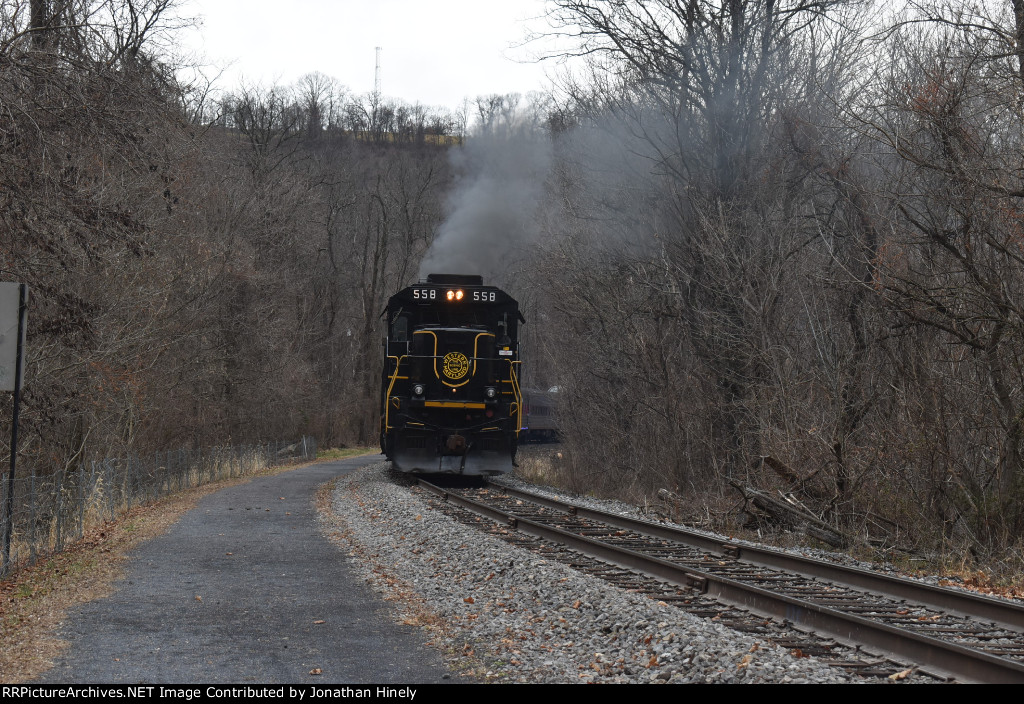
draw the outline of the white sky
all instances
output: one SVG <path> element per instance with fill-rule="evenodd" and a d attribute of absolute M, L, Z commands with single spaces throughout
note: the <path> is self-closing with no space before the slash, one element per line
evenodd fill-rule
<path fill-rule="evenodd" d="M 547 88 L 546 73 L 558 69 L 552 62 L 539 64 L 531 60 L 541 51 L 538 45 L 520 46 L 530 31 L 543 31 L 548 26 L 543 18 L 545 0 L 232 0 L 186 0 L 181 12 L 203 20 L 199 32 L 189 32 L 182 48 L 204 55 L 207 63 L 227 68 L 217 86 L 229 90 L 241 80 L 266 86 L 292 83 L 303 74 L 315 71 L 334 77 L 357 95 L 374 90 L 375 47 L 381 46 L 382 94 L 411 103 L 457 108 L 464 99 L 492 93 L 527 92 Z"/>

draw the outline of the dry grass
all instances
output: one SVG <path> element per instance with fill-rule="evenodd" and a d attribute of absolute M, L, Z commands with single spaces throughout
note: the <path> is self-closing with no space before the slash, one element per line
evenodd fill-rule
<path fill-rule="evenodd" d="M 109 522 L 112 515 L 118 520 L 144 499 L 123 490 L 124 486 L 109 486 L 105 484 L 106 474 L 100 474 L 84 496 L 77 500 L 67 488 L 62 486 L 58 489 L 63 495 L 62 503 L 66 506 L 74 506 L 80 502 L 81 507 L 64 516 L 63 528 L 57 515 L 52 515 L 47 522 L 41 521 L 30 536 L 15 530 L 11 540 L 11 553 L 16 561 L 30 554 L 48 556 L 59 551 L 59 546 L 76 539 L 78 532 L 73 515 L 80 509 L 81 533 L 86 537 Z M 165 494 L 175 495 L 190 488 L 235 477 L 249 476 L 277 465 L 268 465 L 263 453 L 251 453 L 245 460 L 233 455 L 217 458 L 213 464 L 197 462 L 167 478 L 168 487 L 160 491 Z M 156 480 L 155 476 L 142 482 L 151 484 Z M 52 486 L 42 491 L 49 493 L 56 489 Z M 160 467 L 159 472 L 165 471 L 166 467 Z"/>
<path fill-rule="evenodd" d="M 560 446 L 535 445 L 520 447 L 516 459 L 515 476 L 527 482 L 543 485 L 565 487 L 566 482 L 563 476 L 567 460 Z"/>
<path fill-rule="evenodd" d="M 58 629 L 69 609 L 113 593 L 115 581 L 123 577 L 123 567 L 128 554 L 135 547 L 164 533 L 204 496 L 227 487 L 243 484 L 253 479 L 299 468 L 306 465 L 282 465 L 263 469 L 246 476 L 214 482 L 132 509 L 118 519 L 104 523 L 87 531 L 85 536 L 58 554 L 15 572 L 0 583 L 0 683 L 17 683 L 32 679 L 45 672 L 68 644 L 58 637 Z M 367 452 L 352 450 L 348 457 Z"/>

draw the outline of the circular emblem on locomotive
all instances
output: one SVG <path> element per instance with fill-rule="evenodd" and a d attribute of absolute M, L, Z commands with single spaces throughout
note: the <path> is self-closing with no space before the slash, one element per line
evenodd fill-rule
<path fill-rule="evenodd" d="M 443 359 L 443 370 L 445 375 L 451 379 L 456 380 L 460 379 L 466 375 L 469 369 L 469 361 L 467 357 L 460 352 L 449 352 Z"/>

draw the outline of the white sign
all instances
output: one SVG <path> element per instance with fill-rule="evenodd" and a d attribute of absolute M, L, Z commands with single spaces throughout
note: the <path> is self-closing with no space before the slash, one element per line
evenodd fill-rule
<path fill-rule="evenodd" d="M 0 391 L 14 391 L 18 361 L 19 322 L 21 323 L 20 328 L 22 347 L 21 366 L 24 370 L 25 332 L 27 325 L 27 305 L 23 318 L 19 321 L 23 284 L 4 282 L 0 282 Z M 22 387 L 24 384 L 24 374 L 21 375 Z M 27 300 L 27 286 L 25 286 L 25 296 Z"/>

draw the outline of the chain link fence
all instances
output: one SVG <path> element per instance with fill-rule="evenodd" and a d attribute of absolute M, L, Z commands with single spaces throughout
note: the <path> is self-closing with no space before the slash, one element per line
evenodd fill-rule
<path fill-rule="evenodd" d="M 171 450 L 144 457 L 134 456 L 93 460 L 43 476 L 28 469 L 26 476 L 14 478 L 13 509 L 8 515 L 8 480 L 6 471 L 0 486 L 0 541 L 10 540 L 9 557 L 0 564 L 0 577 L 16 566 L 33 563 L 40 558 L 63 550 L 65 546 L 82 537 L 89 528 L 122 515 L 134 507 L 182 490 L 223 479 L 244 476 L 267 467 L 317 458 L 317 443 L 314 437 L 304 437 L 297 442 L 281 441 L 266 444 Z"/>

